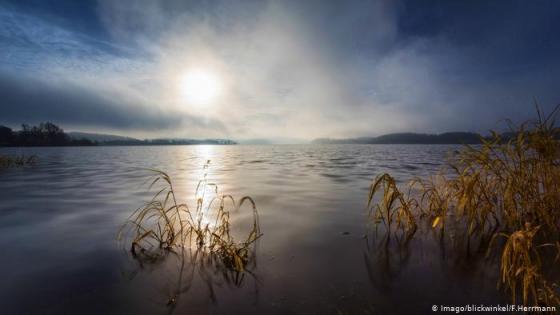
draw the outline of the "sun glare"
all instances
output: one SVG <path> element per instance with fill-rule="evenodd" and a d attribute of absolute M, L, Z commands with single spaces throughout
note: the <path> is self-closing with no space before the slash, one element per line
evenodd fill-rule
<path fill-rule="evenodd" d="M 219 95 L 221 87 L 219 78 L 212 73 L 204 70 L 192 70 L 183 75 L 180 84 L 182 94 L 188 103 L 192 105 L 207 105 Z"/>

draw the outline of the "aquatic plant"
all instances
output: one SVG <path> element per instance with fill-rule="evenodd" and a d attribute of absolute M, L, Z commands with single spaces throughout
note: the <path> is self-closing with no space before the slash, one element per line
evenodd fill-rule
<path fill-rule="evenodd" d="M 155 193 L 154 197 L 142 207 L 135 210 L 118 233 L 119 240 L 130 239 L 130 250 L 133 256 L 148 260 L 157 260 L 167 252 L 185 248 L 195 248 L 219 260 L 227 268 L 237 271 L 243 271 L 252 259 L 256 242 L 261 235 L 256 206 L 254 200 L 247 196 L 243 197 L 236 203 L 231 195 L 220 194 L 218 187 L 215 183 L 208 182 L 207 173 L 210 161 L 204 165 L 204 176 L 198 183 L 195 193 L 196 207 L 191 209 L 186 203 L 179 203 L 170 176 L 165 172 L 158 170 L 150 170 L 156 174 L 149 187 L 163 182 L 163 187 Z M 240 209 L 246 202 L 251 205 L 253 220 L 251 229 L 243 241 L 236 241 L 231 233 L 230 218 L 230 211 Z"/>
<path fill-rule="evenodd" d="M 36 164 L 38 160 L 37 156 L 33 155 L 25 156 L 26 155 L 14 156 L 6 156 L 0 155 L 0 168 L 20 167 L 32 165 Z"/>
<path fill-rule="evenodd" d="M 415 207 L 417 207 L 417 201 L 410 197 L 410 193 L 406 196 L 399 190 L 394 179 L 388 174 L 384 174 L 377 177 L 373 184 L 371 185 L 368 200 L 368 209 L 370 209 L 369 215 L 373 218 L 376 223 L 383 222 L 388 231 L 391 230 L 393 223 L 396 224 L 396 228 L 402 231 L 407 235 L 413 235 L 417 228 L 416 222 L 411 211 Z M 382 202 L 372 204 L 374 195 L 381 190 L 383 191 Z"/>
<path fill-rule="evenodd" d="M 522 299 L 526 305 L 529 300 L 535 304 L 544 303 L 548 305 L 553 304 L 560 305 L 560 298 L 556 292 L 557 285 L 549 283 L 543 273 L 541 255 L 538 251 L 539 247 L 554 246 L 551 244 L 542 244 L 538 246 L 534 244 L 534 239 L 541 226 L 533 226 L 529 223 L 526 223 L 526 227 L 522 230 L 516 231 L 509 235 L 502 252 L 500 269 L 501 273 L 501 281 L 512 294 L 512 301 L 516 301 L 517 288 L 520 283 L 522 295 Z"/>
<path fill-rule="evenodd" d="M 395 233 L 391 229 L 391 222 L 397 222 L 397 228 L 409 234 L 415 234 L 418 221 L 427 219 L 432 229 L 438 231 L 443 239 L 447 225 L 456 229 L 469 240 L 478 240 L 488 253 L 500 253 L 500 282 L 506 290 L 511 291 L 514 303 L 518 292 L 522 292 L 523 303 L 560 305 L 557 286 L 553 281 L 559 276 L 552 271 L 558 269 L 560 253 L 560 154 L 559 129 L 555 127 L 555 116 L 559 107 L 545 118 L 537 106 L 538 120 L 515 127 L 510 121 L 509 138 L 494 132 L 490 138 L 483 138 L 480 146 L 465 146 L 450 158 L 449 167 L 438 174 L 425 179 L 417 178 L 410 182 L 408 195 L 401 193 L 394 178 L 387 174 L 381 175 L 372 183 L 368 197 L 368 209 L 374 216 L 374 223 L 384 222 L 390 233 Z M 506 236 L 505 243 L 498 241 L 498 236 Z M 379 191 L 383 194 L 376 200 Z"/>

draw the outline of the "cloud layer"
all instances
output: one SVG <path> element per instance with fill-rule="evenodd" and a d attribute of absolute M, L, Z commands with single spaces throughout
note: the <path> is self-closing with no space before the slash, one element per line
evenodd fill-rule
<path fill-rule="evenodd" d="M 22 6 L 16 2 L 0 4 L 0 91 L 3 95 L 1 125 L 50 120 L 75 129 L 113 131 L 139 136 L 229 137 L 238 139 L 290 137 L 299 138 L 364 136 L 399 131 L 435 132 L 455 130 L 483 131 L 495 127 L 500 119 L 524 120 L 533 116 L 533 97 L 549 110 L 560 101 L 556 82 L 560 72 L 560 41 L 553 31 L 560 28 L 559 5 L 552 1 L 535 4 L 506 1 L 486 4 L 478 3 L 373 1 L 369 2 L 286 1 L 201 2 L 141 1 L 61 2 L 57 5 Z M 206 108 L 193 107 L 180 96 L 179 78 L 190 69 L 204 69 L 216 74 L 222 83 L 224 92 Z"/>

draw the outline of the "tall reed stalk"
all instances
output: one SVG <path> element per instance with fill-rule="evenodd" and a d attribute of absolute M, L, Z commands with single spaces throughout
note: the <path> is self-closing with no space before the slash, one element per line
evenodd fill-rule
<path fill-rule="evenodd" d="M 436 175 L 424 179 L 420 178 L 411 181 L 408 194 L 403 194 L 395 183 L 395 179 L 388 174 L 379 175 L 371 185 L 367 204 L 377 224 L 383 221 L 390 233 L 401 230 L 414 235 L 418 220 L 429 220 L 430 225 L 444 236 L 449 220 L 454 220 L 452 226 L 463 230 L 469 240 L 481 235 L 492 240 L 485 245 L 487 251 L 501 253 L 500 270 L 500 285 L 512 294 L 512 301 L 517 301 L 520 292 L 523 303 L 560 305 L 557 282 L 560 252 L 560 153 L 559 130 L 555 125 L 554 117 L 558 111 L 558 107 L 545 118 L 537 106 L 538 120 L 515 127 L 510 123 L 512 137 L 508 140 L 493 131 L 491 138 L 483 139 L 480 146 L 465 146 L 450 159 L 449 168 Z M 497 237 L 505 237 L 505 243 L 497 241 Z"/>
<path fill-rule="evenodd" d="M 255 243 L 261 235 L 258 218 L 258 214 L 254 200 L 246 195 L 237 202 L 231 195 L 220 194 L 217 184 L 208 182 L 207 173 L 210 161 L 204 165 L 204 176 L 198 183 L 195 193 L 196 207 L 191 208 L 185 203 L 179 203 L 171 178 L 167 173 L 157 170 L 150 170 L 156 174 L 149 187 L 159 184 L 163 184 L 148 203 L 134 211 L 118 233 L 118 239 L 130 239 L 130 251 L 136 257 L 140 256 L 145 259 L 157 259 L 167 251 L 173 251 L 187 247 L 195 249 L 219 257 L 224 266 L 236 271 L 243 271 L 251 259 Z M 251 229 L 242 241 L 235 240 L 231 233 L 230 212 L 234 210 L 239 210 L 246 203 L 250 204 L 253 217 Z"/>

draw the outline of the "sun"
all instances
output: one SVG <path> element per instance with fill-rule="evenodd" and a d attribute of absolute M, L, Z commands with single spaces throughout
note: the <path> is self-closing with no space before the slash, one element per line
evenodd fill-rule
<path fill-rule="evenodd" d="M 219 96 L 221 88 L 221 83 L 219 77 L 212 72 L 200 69 L 187 71 L 180 79 L 180 87 L 182 95 L 190 105 L 208 105 Z"/>

